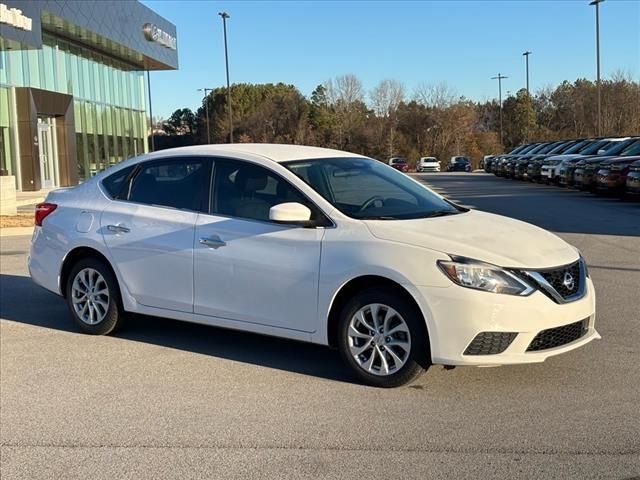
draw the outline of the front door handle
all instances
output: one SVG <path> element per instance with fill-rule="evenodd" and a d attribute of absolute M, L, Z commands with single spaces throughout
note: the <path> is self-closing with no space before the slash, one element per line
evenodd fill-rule
<path fill-rule="evenodd" d="M 120 224 L 116 224 L 118 225 L 108 225 L 107 228 L 110 232 L 119 233 L 126 233 L 130 232 L 130 229 Z"/>
<path fill-rule="evenodd" d="M 213 235 L 210 237 L 203 237 L 199 239 L 199 243 L 207 246 L 208 247 L 216 249 L 221 247 L 226 246 L 226 242 L 221 239 L 218 235 Z"/>

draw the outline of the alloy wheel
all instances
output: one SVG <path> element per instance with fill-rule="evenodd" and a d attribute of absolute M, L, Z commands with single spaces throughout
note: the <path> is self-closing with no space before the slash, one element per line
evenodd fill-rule
<path fill-rule="evenodd" d="M 110 298 L 108 286 L 101 273 L 92 268 L 84 268 L 78 272 L 73 281 L 71 293 L 73 308 L 78 318 L 83 322 L 89 325 L 95 325 L 100 323 L 104 319 L 109 307 Z"/>
<path fill-rule="evenodd" d="M 348 329 L 348 344 L 350 352 L 356 362 L 365 372 L 376 375 L 385 376 L 398 372 L 405 364 L 409 358 L 411 350 L 411 338 L 408 325 L 399 313 L 387 305 L 381 304 L 368 304 L 359 309 L 351 318 Z"/>

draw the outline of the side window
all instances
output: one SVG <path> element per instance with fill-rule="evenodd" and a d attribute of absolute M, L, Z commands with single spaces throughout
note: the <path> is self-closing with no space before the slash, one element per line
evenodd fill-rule
<path fill-rule="evenodd" d="M 249 163 L 229 161 L 216 161 L 215 165 L 214 180 L 213 212 L 222 215 L 264 221 L 269 221 L 269 211 L 272 206 L 287 202 L 297 202 L 307 206 L 312 210 L 312 219 L 322 215 L 315 206 L 286 181 L 263 167 Z"/>
<path fill-rule="evenodd" d="M 209 175 L 209 160 L 200 158 L 179 158 L 163 161 L 156 161 L 144 164 L 133 180 L 130 190 L 128 200 L 139 203 L 206 212 L 208 205 Z"/>
<path fill-rule="evenodd" d="M 116 198 L 122 191 L 125 180 L 129 177 L 135 166 L 130 166 L 114 173 L 102 180 L 102 184 L 104 188 L 111 198 Z"/>

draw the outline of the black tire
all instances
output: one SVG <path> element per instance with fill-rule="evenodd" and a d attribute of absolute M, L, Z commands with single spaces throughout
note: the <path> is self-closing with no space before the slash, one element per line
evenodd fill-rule
<path fill-rule="evenodd" d="M 67 279 L 65 288 L 66 298 L 70 313 L 74 321 L 80 330 L 84 333 L 95 335 L 106 335 L 111 333 L 122 325 L 124 318 L 124 311 L 122 307 L 120 292 L 117 280 L 109 267 L 102 261 L 96 258 L 86 258 L 78 261 L 73 267 Z M 89 324 L 85 322 L 79 317 L 74 308 L 73 302 L 72 289 L 73 283 L 79 272 L 86 268 L 90 268 L 98 272 L 103 278 L 107 286 L 109 298 L 107 309 L 103 319 L 97 323 L 93 324 Z"/>
<path fill-rule="evenodd" d="M 361 382 L 374 387 L 389 388 L 401 386 L 411 382 L 428 369 L 431 364 L 431 359 L 428 334 L 426 326 L 422 315 L 415 305 L 400 294 L 391 289 L 374 288 L 364 290 L 356 295 L 345 305 L 340 314 L 338 330 L 338 349 L 343 360 Z M 348 331 L 350 322 L 353 317 L 362 307 L 375 303 L 385 305 L 392 308 L 401 315 L 408 327 L 411 337 L 411 343 L 410 352 L 405 364 L 396 372 L 383 376 L 373 374 L 366 371 L 360 366 L 350 352 L 349 345 Z"/>

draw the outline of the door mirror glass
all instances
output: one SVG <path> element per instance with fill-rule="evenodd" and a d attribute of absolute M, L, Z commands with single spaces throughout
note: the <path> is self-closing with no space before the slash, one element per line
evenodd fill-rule
<path fill-rule="evenodd" d="M 269 219 L 274 222 L 296 224 L 304 224 L 309 222 L 311 217 L 311 211 L 308 207 L 296 202 L 289 202 L 276 205 L 270 208 L 269 213 Z"/>

